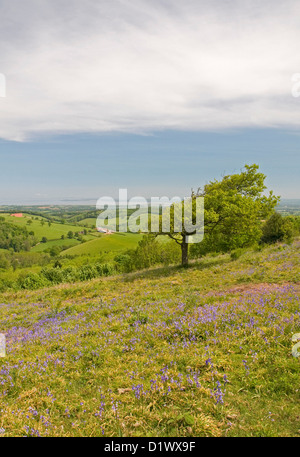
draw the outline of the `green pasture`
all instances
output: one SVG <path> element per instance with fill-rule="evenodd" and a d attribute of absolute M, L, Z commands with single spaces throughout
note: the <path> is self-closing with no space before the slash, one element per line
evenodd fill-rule
<path fill-rule="evenodd" d="M 66 239 L 61 239 L 48 241 L 45 243 L 40 242 L 40 243 L 35 246 L 30 250 L 33 252 L 42 252 L 46 250 L 55 246 L 61 247 L 62 246 L 66 247 L 64 246 L 72 247 L 77 245 L 81 242 L 76 239 L 72 239 L 64 238 Z"/>
<path fill-rule="evenodd" d="M 142 238 L 142 234 L 120 233 L 117 233 L 109 235 L 100 235 L 95 239 L 70 248 L 62 252 L 61 255 L 86 255 L 97 256 L 104 251 L 109 251 L 113 252 L 136 248 L 137 244 Z"/>
<path fill-rule="evenodd" d="M 41 240 L 43 236 L 49 240 L 47 241 L 60 239 L 63 234 L 66 238 L 69 231 L 72 231 L 73 233 L 83 231 L 83 227 L 75 225 L 63 224 L 52 222 L 49 227 L 47 219 L 40 217 L 36 221 L 36 216 L 34 216 L 24 213 L 22 218 L 19 218 L 8 215 L 10 214 L 1 213 L 0 216 L 5 217 L 6 221 L 22 227 L 27 227 L 28 232 L 33 231 L 36 237 Z M 41 221 L 44 221 L 44 225 L 41 224 Z M 27 221 L 31 221 L 30 225 Z"/>

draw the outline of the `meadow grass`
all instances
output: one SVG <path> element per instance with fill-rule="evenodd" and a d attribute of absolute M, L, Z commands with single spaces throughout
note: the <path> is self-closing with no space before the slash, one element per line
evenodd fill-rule
<path fill-rule="evenodd" d="M 48 241 L 44 243 L 40 243 L 32 247 L 31 250 L 33 252 L 42 252 L 46 250 L 55 246 L 59 246 L 57 247 L 63 246 L 63 247 L 67 246 L 72 247 L 77 245 L 81 242 L 76 239 L 71 239 L 65 238 L 67 239 L 61 239 Z"/>
<path fill-rule="evenodd" d="M 67 255 L 84 255 L 99 256 L 100 253 L 104 251 L 117 253 L 115 252 L 129 249 L 133 249 L 137 247 L 138 243 L 142 238 L 142 234 L 128 233 L 117 233 L 109 235 L 107 234 L 98 236 L 96 239 L 91 240 L 84 243 L 70 248 L 60 253 L 62 256 Z"/>
<path fill-rule="evenodd" d="M 292 335 L 300 331 L 299 285 L 300 281 L 299 241 L 291 245 L 272 246 L 259 252 L 247 252 L 234 262 L 229 255 L 206 258 L 192 264 L 189 268 L 165 267 L 77 284 L 67 284 L 35 291 L 22 291 L 0 294 L 0 332 L 5 333 L 7 341 L 7 356 L 0 359 L 0 391 L 1 399 L 0 432 L 3 436 L 222 436 L 300 436 L 299 381 L 299 359 L 292 356 Z"/>
<path fill-rule="evenodd" d="M 37 216 L 33 216 L 29 214 L 23 213 L 23 217 L 19 218 L 13 217 L 8 214 L 2 213 L 1 212 L 0 216 L 4 217 L 6 222 L 9 222 L 21 227 L 26 227 L 29 232 L 33 231 L 36 237 L 41 240 L 43 236 L 50 240 L 55 240 L 59 239 L 63 234 L 66 238 L 69 231 L 78 232 L 83 230 L 83 227 L 77 225 L 65 224 L 58 223 L 52 222 L 50 226 L 48 224 L 48 220 L 40 216 L 39 216 L 37 221 L 35 218 Z M 30 225 L 28 225 L 28 221 L 32 221 Z M 40 224 L 44 220 L 44 225 Z"/>

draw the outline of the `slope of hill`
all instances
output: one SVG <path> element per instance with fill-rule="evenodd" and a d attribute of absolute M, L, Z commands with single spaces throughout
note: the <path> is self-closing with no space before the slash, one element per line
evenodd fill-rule
<path fill-rule="evenodd" d="M 85 221 L 80 221 L 77 226 L 66 223 L 61 223 L 53 222 L 49 224 L 49 221 L 41 216 L 37 217 L 23 212 L 21 217 L 13 217 L 8 213 L 0 213 L 7 223 L 8 222 L 17 226 L 26 228 L 28 232 L 34 232 L 34 236 L 41 241 L 44 236 L 48 240 L 42 243 L 40 242 L 31 248 L 31 252 L 42 252 L 48 250 L 54 246 L 68 248 L 63 250 L 62 255 L 69 255 L 76 256 L 78 255 L 99 256 L 100 252 L 108 251 L 113 254 L 107 257 L 111 258 L 118 252 L 128 249 L 134 249 L 143 236 L 133 233 L 118 233 L 111 235 L 101 236 L 96 230 L 96 218 L 91 219 L 90 229 L 87 234 L 82 236 L 82 242 L 74 238 L 69 239 L 67 234 L 71 231 L 74 235 L 77 232 L 82 233 L 84 229 L 83 222 Z"/>
<path fill-rule="evenodd" d="M 26 227 L 28 231 L 33 231 L 35 235 L 38 239 L 45 237 L 50 240 L 60 239 L 63 234 L 66 238 L 69 231 L 73 231 L 74 232 L 82 230 L 83 228 L 77 225 L 72 225 L 53 222 L 48 226 L 48 220 L 42 217 L 33 216 L 29 214 L 22 213 L 22 217 L 18 218 L 9 215 L 11 214 L 1 213 L 1 217 L 4 217 L 6 221 L 14 224 L 20 227 Z"/>
<path fill-rule="evenodd" d="M 300 332 L 300 274 L 299 255 L 300 241 L 290 245 L 277 245 L 258 252 L 248 252 L 233 262 L 228 255 L 206 258 L 187 269 L 165 268 L 70 285 L 63 285 L 32 292 L 27 291 L 0 295 L 0 331 L 7 336 L 7 356 L 0 359 L 0 390 L 1 400 L 0 433 L 5 436 L 293 436 L 299 435 L 299 358 L 292 356 L 292 335 Z"/>
<path fill-rule="evenodd" d="M 71 247 L 67 249 L 61 253 L 62 256 L 67 255 L 84 255 L 99 256 L 100 253 L 104 251 L 109 251 L 115 253 L 116 251 L 120 251 L 128 249 L 133 249 L 137 247 L 138 241 L 140 241 L 143 235 L 128 233 L 114 233 L 116 234 L 98 236 L 96 239 L 91 240 L 79 245 Z"/>

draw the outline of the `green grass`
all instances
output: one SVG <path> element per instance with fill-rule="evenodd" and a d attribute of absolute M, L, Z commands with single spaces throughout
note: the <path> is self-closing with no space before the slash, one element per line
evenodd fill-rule
<path fill-rule="evenodd" d="M 228 255 L 205 258 L 184 269 L 178 267 L 160 268 L 82 283 L 63 285 L 39 290 L 0 294 L 0 330 L 7 337 L 7 356 L 0 359 L 0 384 L 1 404 L 0 429 L 3 436 L 157 436 L 161 437 L 224 436 L 299 436 L 299 360 L 292 356 L 292 334 L 300 332 L 299 308 L 300 290 L 300 241 L 290 245 L 273 246 L 258 252 L 249 251 L 233 262 Z"/>
<path fill-rule="evenodd" d="M 66 246 L 73 247 L 81 243 L 76 239 L 72 239 L 64 238 L 66 239 L 61 239 L 48 241 L 45 243 L 40 243 L 35 246 L 30 250 L 33 252 L 42 252 L 52 247 L 56 246 L 60 247 L 61 246 L 65 247 Z"/>
<path fill-rule="evenodd" d="M 100 235 L 95 239 L 79 245 L 68 249 L 62 252 L 61 255 L 84 255 L 99 256 L 100 253 L 105 251 L 115 253 L 123 250 L 136 248 L 138 241 L 140 241 L 143 235 L 127 233 L 126 234 L 116 233 L 117 234 L 105 235 Z"/>
<path fill-rule="evenodd" d="M 68 231 L 78 232 L 82 231 L 83 227 L 72 225 L 67 224 L 51 223 L 50 227 L 48 226 L 48 222 L 45 218 L 39 217 L 39 220 L 35 220 L 35 216 L 24 213 L 22 218 L 13 217 L 8 214 L 1 213 L 1 216 L 5 218 L 6 221 L 22 227 L 26 227 L 29 232 L 33 231 L 36 237 L 40 240 L 45 237 L 49 240 L 55 240 L 59 239 L 63 234 L 66 238 Z M 30 219 L 32 222 L 29 226 L 27 223 Z M 45 221 L 44 225 L 41 225 L 41 220 Z"/>
<path fill-rule="evenodd" d="M 32 252 L 42 252 L 54 246 L 65 246 L 70 245 L 70 248 L 63 251 L 60 255 L 83 256 L 81 255 L 98 256 L 102 253 L 107 252 L 107 259 L 111 260 L 117 252 L 135 248 L 142 235 L 129 233 L 118 233 L 111 235 L 102 236 L 95 230 L 96 218 L 89 219 L 94 230 L 92 234 L 83 235 L 83 239 L 85 243 L 81 243 L 74 239 L 68 239 L 67 235 L 70 230 L 74 233 L 83 231 L 85 220 L 80 222 L 81 226 L 67 224 L 51 223 L 50 228 L 47 220 L 41 217 L 36 221 L 34 216 L 24 213 L 22 218 L 16 218 L 2 212 L 1 216 L 4 216 L 7 221 L 19 226 L 25 226 L 28 231 L 33 231 L 37 239 L 41 240 L 43 237 L 47 237 L 47 242 L 38 244 L 32 248 Z M 45 224 L 41 226 L 41 220 L 45 220 Z M 28 220 L 33 222 L 29 225 L 27 224 Z M 61 237 L 63 234 L 65 238 L 62 241 Z"/>
<path fill-rule="evenodd" d="M 89 217 L 89 218 L 84 219 L 80 221 L 80 224 L 83 226 L 88 225 L 90 227 L 94 227 L 92 228 L 96 227 L 96 218 Z"/>
<path fill-rule="evenodd" d="M 97 219 L 98 218 L 90 218 L 92 217 L 81 220 L 80 223 L 82 225 L 87 225 L 90 227 L 96 227 Z M 112 217 L 110 218 L 110 222 L 112 225 L 112 229 L 113 229 L 120 223 L 125 223 L 123 222 L 127 219 L 119 219 L 119 217 L 114 218 Z M 139 223 L 142 225 L 146 223 L 144 222 L 150 219 L 148 214 L 141 214 Z M 159 218 L 158 214 L 153 214 L 152 217 L 152 222 L 155 223 Z"/>

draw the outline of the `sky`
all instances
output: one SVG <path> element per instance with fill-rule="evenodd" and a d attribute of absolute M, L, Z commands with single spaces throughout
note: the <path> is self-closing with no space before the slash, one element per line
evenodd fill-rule
<path fill-rule="evenodd" d="M 217 0 L 84 0 L 26 0 L 0 0 L 0 204 L 50 203 L 88 201 L 92 203 L 103 195 L 116 197 L 119 188 L 127 188 L 130 196 L 182 196 L 190 194 L 190 189 L 200 187 L 210 180 L 240 171 L 245 164 L 258 163 L 261 171 L 267 175 L 266 185 L 284 198 L 300 198 L 300 165 L 299 142 L 300 110 L 300 1 Z"/>

